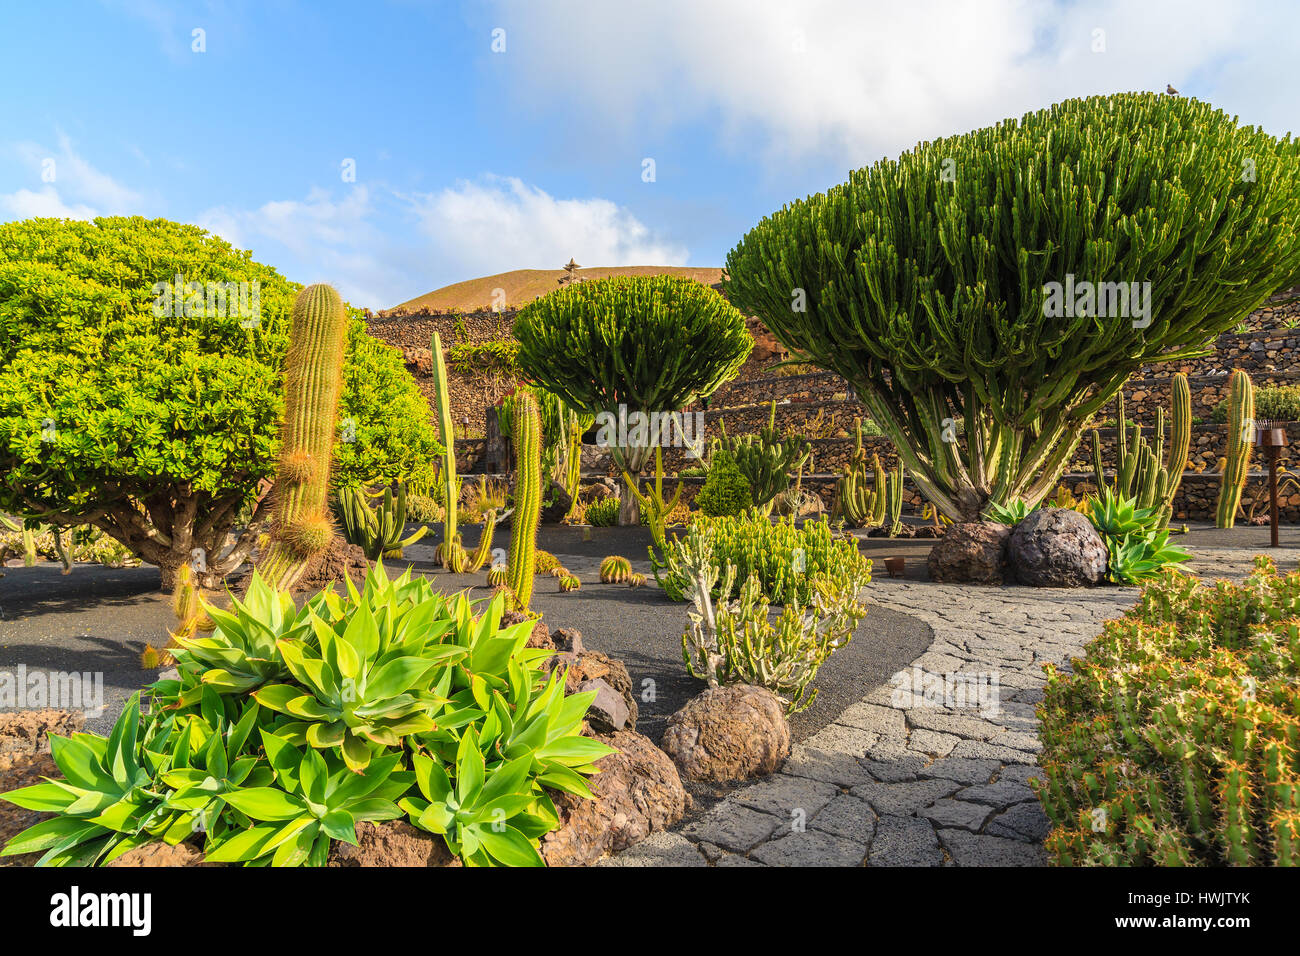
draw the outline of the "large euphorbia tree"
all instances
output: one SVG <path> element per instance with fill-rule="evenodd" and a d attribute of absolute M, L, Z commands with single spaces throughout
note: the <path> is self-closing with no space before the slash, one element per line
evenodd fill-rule
<path fill-rule="evenodd" d="M 243 563 L 269 519 L 267 483 L 274 476 L 284 398 L 283 375 L 292 302 L 298 286 L 198 227 L 161 220 L 114 217 L 85 222 L 36 219 L 0 225 L 0 510 L 63 525 L 93 524 L 160 569 L 167 586 L 183 562 L 194 565 L 200 585 L 211 586 Z M 437 445 L 426 404 L 394 348 L 370 338 L 355 310 L 350 322 L 333 471 L 339 481 L 353 483 L 427 477 Z"/>
<path fill-rule="evenodd" d="M 527 305 L 517 314 L 513 331 L 519 343 L 518 363 L 524 374 L 584 414 L 610 416 L 619 421 L 680 410 L 700 398 L 709 396 L 739 369 L 754 346 L 743 316 L 713 289 L 691 279 L 660 275 L 615 277 L 568 285 Z M 634 427 L 622 429 L 610 448 L 617 464 L 635 481 L 661 436 Z M 638 516 L 635 496 L 625 489 L 620 506 L 620 524 L 636 523 Z"/>
<path fill-rule="evenodd" d="M 1138 93 L 1071 100 L 993 127 L 921 145 L 899 157 L 854 172 L 846 184 L 789 205 L 760 222 L 728 255 L 724 292 L 736 306 L 758 315 L 786 347 L 849 380 L 927 498 L 953 520 L 974 520 L 993 502 L 1039 502 L 1054 489 L 1088 421 L 1144 362 L 1190 357 L 1300 273 L 1300 143 L 1272 137 L 1194 99 Z"/>

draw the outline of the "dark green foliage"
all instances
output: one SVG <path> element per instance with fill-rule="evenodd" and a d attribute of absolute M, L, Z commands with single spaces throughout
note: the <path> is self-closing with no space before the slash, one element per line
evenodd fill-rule
<path fill-rule="evenodd" d="M 742 473 L 731 453 L 726 448 L 717 448 L 714 453 L 706 481 L 695 499 L 695 505 L 702 513 L 711 517 L 737 515 L 753 505 L 751 489 L 748 479 Z"/>
<path fill-rule="evenodd" d="M 728 256 L 725 292 L 736 306 L 757 316 L 796 355 L 845 377 L 899 451 L 903 465 L 925 496 L 953 520 L 975 519 L 991 501 L 1036 504 L 1051 493 L 1089 419 L 1111 399 L 1127 377 L 1147 361 L 1199 354 L 1207 342 L 1300 276 L 1300 145 L 1239 124 L 1207 104 L 1183 97 L 1130 93 L 1066 101 L 1015 121 L 926 144 L 852 174 L 847 184 L 787 206 L 760 222 Z M 1047 317 L 1045 285 L 1072 277 L 1091 283 L 1150 283 L 1150 325 L 1120 316 Z"/>
<path fill-rule="evenodd" d="M 724 421 L 719 445 L 730 453 L 739 469 L 749 483 L 753 505 L 765 513 L 770 512 L 773 499 L 789 487 L 790 473 L 800 467 L 811 455 L 811 444 L 798 437 L 783 438 L 775 426 L 776 402 L 770 402 L 769 422 L 757 435 L 727 436 Z"/>

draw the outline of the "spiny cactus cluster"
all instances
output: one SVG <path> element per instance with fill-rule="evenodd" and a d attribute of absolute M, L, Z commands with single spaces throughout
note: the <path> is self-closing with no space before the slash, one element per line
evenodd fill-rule
<path fill-rule="evenodd" d="M 1160 516 L 1159 528 L 1166 528 L 1173 512 L 1173 501 L 1185 471 L 1191 436 L 1191 396 L 1187 375 L 1179 373 L 1172 379 L 1172 414 L 1168 457 L 1164 455 L 1165 432 L 1165 416 L 1163 407 L 1157 407 L 1154 431 L 1155 441 L 1154 449 L 1142 435 L 1140 426 L 1135 423 L 1129 428 L 1126 423 L 1123 389 L 1116 394 L 1117 466 L 1113 482 L 1106 482 L 1102 460 L 1100 436 L 1096 428 L 1092 429 L 1093 468 L 1098 489 L 1110 486 L 1120 498 L 1135 499 L 1138 508 L 1155 510 Z"/>
<path fill-rule="evenodd" d="M 903 482 L 901 465 L 888 474 L 880 461 L 878 454 L 873 454 L 868 469 L 867 454 L 863 446 L 863 423 L 858 417 L 855 421 L 855 447 L 836 482 L 832 506 L 832 517 L 844 520 L 850 527 L 887 527 L 891 536 L 897 535 L 901 529 L 902 489 Z"/>
<path fill-rule="evenodd" d="M 529 391 L 521 390 L 516 396 L 512 426 L 516 463 L 515 504 L 508 564 L 511 585 L 519 610 L 527 610 L 531 599 L 535 569 L 536 535 L 540 517 L 541 481 L 541 423 L 537 403 Z"/>
<path fill-rule="evenodd" d="M 814 701 L 818 691 L 809 687 L 820 666 L 834 650 L 848 642 L 867 609 L 858 600 L 859 591 L 871 580 L 866 567 L 841 567 L 812 579 L 812 600 L 806 607 L 798 602 L 788 603 L 774 623 L 758 577 L 749 575 L 733 601 L 736 566 L 719 562 L 715 549 L 717 530 L 693 525 L 677 552 L 695 610 L 687 613 L 692 625 L 682 636 L 683 660 L 692 675 L 707 681 L 710 687 L 735 683 L 764 686 L 780 698 L 790 714 L 804 709 Z"/>
<path fill-rule="evenodd" d="M 1033 785 L 1054 828 L 1044 845 L 1061 865 L 1296 865 L 1300 863 L 1300 718 L 1295 689 L 1300 680 L 1300 571 L 1279 575 L 1269 559 L 1257 558 L 1255 571 L 1241 584 L 1206 584 L 1170 572 L 1146 586 L 1136 607 L 1110 623 L 1068 674 L 1047 665 L 1048 680 L 1039 714 L 1042 724 L 1042 777 Z"/>
<path fill-rule="evenodd" d="M 609 556 L 604 559 L 600 566 L 600 579 L 602 583 L 621 583 L 630 579 L 633 573 L 630 562 L 627 558 L 620 556 Z"/>
<path fill-rule="evenodd" d="M 716 518 L 697 517 L 690 528 L 710 531 L 711 550 L 719 569 L 732 565 L 738 579 L 753 576 L 759 580 L 763 595 L 774 604 L 810 604 L 813 598 L 813 579 L 843 572 L 869 578 L 871 563 L 862 557 L 855 541 L 836 539 L 825 517 L 796 526 L 791 518 L 773 521 L 750 512 L 744 516 Z M 683 539 L 675 537 L 666 551 L 666 562 L 656 570 L 656 578 L 672 600 L 685 600 L 690 580 L 683 550 Z"/>
<path fill-rule="evenodd" d="M 1234 526 L 1236 514 L 1247 477 L 1254 440 L 1254 417 L 1255 413 L 1253 384 L 1248 374 L 1241 370 L 1234 370 L 1229 377 L 1228 402 L 1227 446 L 1216 509 L 1216 527 L 1229 528 Z"/>
<path fill-rule="evenodd" d="M 327 499 L 346 344 L 348 317 L 342 300 L 332 287 L 320 283 L 303 289 L 295 299 L 285 374 L 285 414 L 281 434 L 282 447 L 274 490 L 274 508 L 269 549 L 257 566 L 262 579 L 274 590 L 288 590 L 300 578 L 310 560 L 325 550 L 334 534 Z"/>
<path fill-rule="evenodd" d="M 570 592 L 580 590 L 581 586 L 580 579 L 571 574 L 567 574 L 559 578 L 559 590 L 562 592 Z"/>
<path fill-rule="evenodd" d="M 755 435 L 728 437 L 724 421 L 720 422 L 721 436 L 717 446 L 728 450 L 749 485 L 752 504 L 764 514 L 770 513 L 774 498 L 789 487 L 791 472 L 803 464 L 811 454 L 811 443 L 795 437 L 783 438 L 775 427 L 776 403 L 774 399 L 770 404 L 768 424 Z"/>
<path fill-rule="evenodd" d="M 404 484 L 398 483 L 396 496 L 390 487 L 374 493 L 358 487 L 341 488 L 337 490 L 338 508 L 344 538 L 350 543 L 360 547 L 371 562 L 381 557 L 402 558 L 402 549 L 424 538 L 428 528 L 422 527 L 403 540 L 401 536 L 407 520 L 407 492 Z M 371 500 L 378 502 L 371 508 Z"/>

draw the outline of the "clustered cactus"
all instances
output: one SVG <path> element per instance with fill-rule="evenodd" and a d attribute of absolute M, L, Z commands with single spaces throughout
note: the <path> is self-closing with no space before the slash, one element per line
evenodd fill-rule
<path fill-rule="evenodd" d="M 404 484 L 398 483 L 396 496 L 391 487 L 374 493 L 358 487 L 339 488 L 337 492 L 339 514 L 344 538 L 351 543 L 361 547 L 367 558 L 372 561 L 381 557 L 402 558 L 402 549 L 423 538 L 429 529 L 422 527 L 404 539 L 400 537 L 407 521 L 407 492 Z M 372 509 L 370 500 L 378 501 Z"/>
<path fill-rule="evenodd" d="M 624 486 L 637 500 L 642 519 L 651 529 L 652 547 L 661 550 L 665 547 L 665 530 L 667 518 L 679 504 L 685 483 L 679 481 L 676 491 L 671 499 L 665 499 L 663 489 L 664 472 L 663 468 L 662 447 L 655 446 L 655 469 L 653 486 L 643 493 L 640 489 L 638 480 L 624 470 Z"/>
<path fill-rule="evenodd" d="M 527 610 L 531 599 L 535 569 L 535 550 L 537 529 L 540 518 L 541 479 L 541 424 L 537 403 L 529 391 L 523 390 L 516 395 L 512 425 L 516 462 L 515 507 L 508 563 L 510 582 L 519 609 Z"/>
<path fill-rule="evenodd" d="M 1227 444 L 1216 510 L 1216 527 L 1232 529 L 1247 477 L 1254 440 L 1254 390 L 1249 374 L 1239 369 L 1231 372 L 1227 399 L 1228 407 Z"/>
<path fill-rule="evenodd" d="M 1279 575 L 1269 559 L 1257 558 L 1255 572 L 1240 585 L 1221 581 L 1209 586 L 1171 572 L 1146 586 L 1136 607 L 1106 627 L 1068 674 L 1049 665 L 1044 701 L 1040 707 L 1043 777 L 1032 783 L 1054 828 L 1044 845 L 1061 865 L 1300 865 L 1300 727 L 1295 690 L 1300 675 L 1300 571 Z"/>
<path fill-rule="evenodd" d="M 727 435 L 724 422 L 720 422 L 721 432 L 717 447 L 726 448 L 749 485 L 752 504 L 764 514 L 770 513 L 773 499 L 790 486 L 790 472 L 802 465 L 810 457 L 812 448 L 809 442 L 797 437 L 782 438 L 775 425 L 776 405 L 774 399 L 770 404 L 768 424 L 757 433 L 732 438 Z"/>
<path fill-rule="evenodd" d="M 571 574 L 567 574 L 559 578 L 559 590 L 562 592 L 570 592 L 580 590 L 581 584 L 580 579 Z"/>
<path fill-rule="evenodd" d="M 782 699 L 788 713 L 800 712 L 812 703 L 818 691 L 809 687 L 823 661 L 837 648 L 848 642 L 867 609 L 858 600 L 859 591 L 871 580 L 866 566 L 842 566 L 811 579 L 812 600 L 806 608 L 797 601 L 787 604 L 774 623 L 769 612 L 770 603 L 758 578 L 750 573 L 734 601 L 732 595 L 737 573 L 735 564 L 721 564 L 714 551 L 717 529 L 693 526 L 677 552 L 687 581 L 686 591 L 696 610 L 687 613 L 692 625 L 682 634 L 683 660 L 692 675 L 707 681 L 710 687 L 734 683 L 764 686 Z"/>
<path fill-rule="evenodd" d="M 339 294 L 329 285 L 317 284 L 303 289 L 295 299 L 285 374 L 285 415 L 281 433 L 282 447 L 274 490 L 274 510 L 269 548 L 257 565 L 262 577 L 272 589 L 287 590 L 300 578 L 310 561 L 326 549 L 334 535 L 327 499 L 346 344 L 348 315 Z"/>
<path fill-rule="evenodd" d="M 602 583 L 621 583 L 630 579 L 633 573 L 630 561 L 626 558 L 621 556 L 609 556 L 604 559 L 600 566 L 600 579 Z"/>
<path fill-rule="evenodd" d="M 1187 375 L 1179 372 L 1172 380 L 1172 411 L 1169 454 L 1164 456 L 1165 420 L 1163 407 L 1157 407 L 1154 431 L 1155 442 L 1154 449 L 1141 434 L 1141 427 L 1135 423 L 1131 426 L 1131 439 L 1126 421 L 1123 391 L 1116 393 L 1117 466 L 1113 482 L 1106 482 L 1102 461 L 1100 437 L 1097 428 L 1092 429 L 1093 468 L 1098 490 L 1110 486 L 1119 497 L 1134 500 L 1139 509 L 1151 509 L 1160 515 L 1159 529 L 1166 528 L 1173 512 L 1173 503 L 1186 466 L 1191 436 L 1191 396 Z"/>
<path fill-rule="evenodd" d="M 832 506 L 832 517 L 844 520 L 851 527 L 887 527 L 891 536 L 897 535 L 901 529 L 902 492 L 903 480 L 901 465 L 888 474 L 880 461 L 878 454 L 872 454 L 870 469 L 867 464 L 867 454 L 863 446 L 863 426 L 859 417 L 855 422 L 855 447 L 836 482 Z"/>
<path fill-rule="evenodd" d="M 692 522 L 686 541 L 698 530 L 710 532 L 710 548 L 718 567 L 734 566 L 737 580 L 744 580 L 753 575 L 759 580 L 763 594 L 774 604 L 810 604 L 814 596 L 813 579 L 843 573 L 869 577 L 871 564 L 859 552 L 856 541 L 835 539 L 826 517 L 797 526 L 791 517 L 773 522 L 751 512 L 743 516 L 716 518 L 698 517 Z M 671 600 L 684 600 L 691 580 L 684 539 L 675 536 L 665 553 L 665 562 L 656 568 L 656 578 Z"/>

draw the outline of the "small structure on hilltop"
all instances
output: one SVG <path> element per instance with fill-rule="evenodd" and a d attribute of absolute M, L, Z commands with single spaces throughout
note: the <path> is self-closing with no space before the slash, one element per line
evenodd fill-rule
<path fill-rule="evenodd" d="M 578 270 L 581 268 L 572 257 L 569 261 L 563 268 L 565 273 L 557 279 L 557 283 L 562 286 L 587 281 L 586 277 L 582 277 L 578 275 Z"/>

